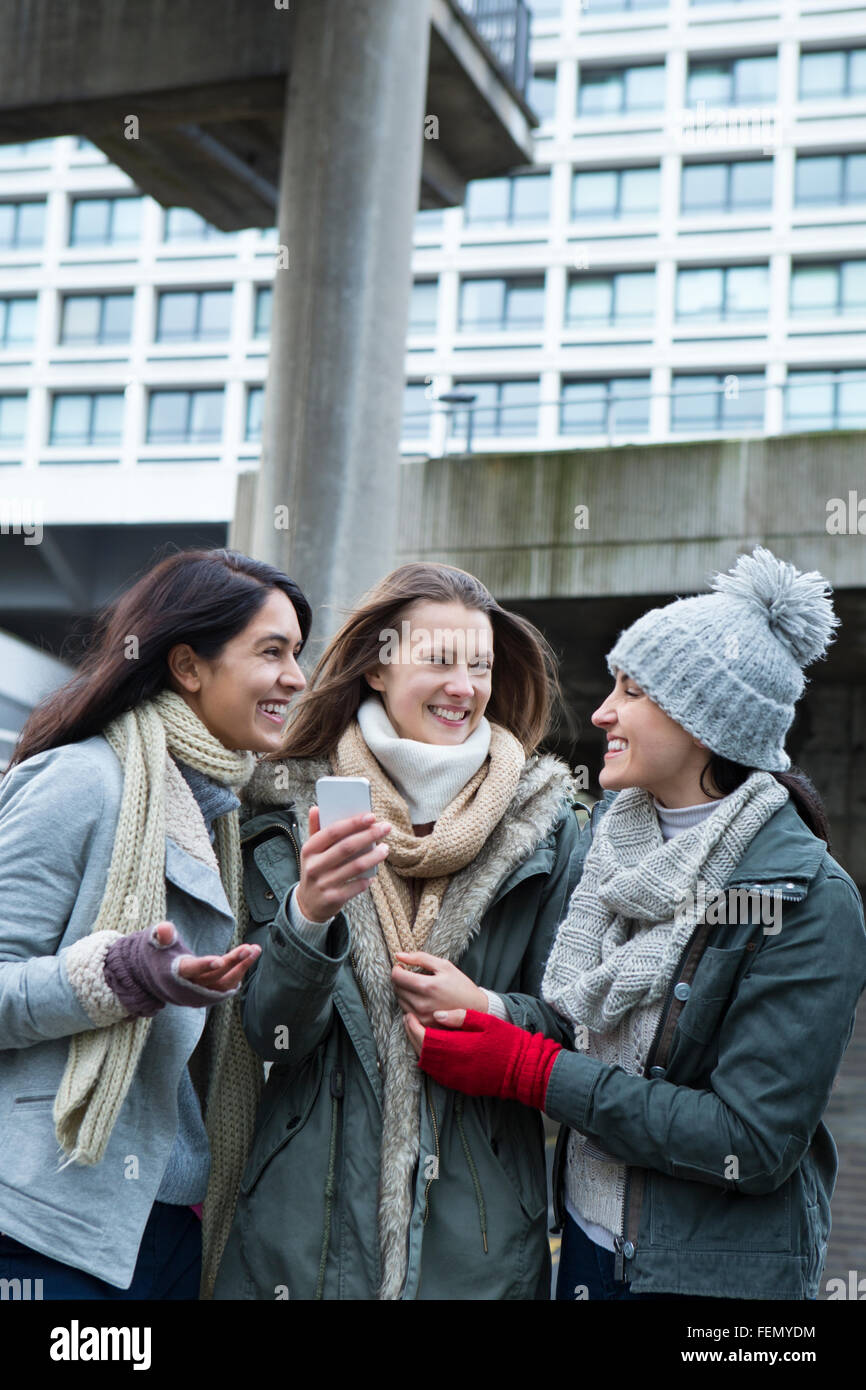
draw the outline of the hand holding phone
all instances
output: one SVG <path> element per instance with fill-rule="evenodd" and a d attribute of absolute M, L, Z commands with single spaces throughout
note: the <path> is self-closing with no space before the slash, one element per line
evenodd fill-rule
<path fill-rule="evenodd" d="M 370 807 L 370 792 L 368 779 L 326 777 L 317 780 L 318 805 L 310 808 L 310 836 L 301 851 L 301 878 L 296 895 L 296 903 L 301 913 L 311 921 L 322 922 L 337 914 L 349 899 L 369 889 L 369 881 L 379 864 L 387 855 L 389 847 L 380 843 L 390 832 L 391 826 L 387 821 L 376 821 Z"/>

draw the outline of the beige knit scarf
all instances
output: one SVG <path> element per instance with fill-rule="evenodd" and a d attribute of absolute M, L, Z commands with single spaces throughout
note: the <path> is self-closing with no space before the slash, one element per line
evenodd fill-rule
<path fill-rule="evenodd" d="M 372 807 L 378 819 L 389 821 L 392 828 L 387 840 L 389 853 L 371 882 L 371 892 L 392 964 L 398 952 L 423 950 L 451 875 L 475 859 L 493 827 L 499 822 L 515 791 L 526 759 L 521 744 L 503 726 L 492 725 L 489 755 L 436 821 L 431 835 L 415 836 L 407 805 L 364 740 L 358 721 L 353 720 L 341 737 L 331 761 L 337 776 L 364 776 L 370 780 Z M 408 879 L 424 880 L 416 912 Z"/>
<path fill-rule="evenodd" d="M 121 806 L 104 894 L 92 931 L 134 932 L 166 918 L 165 854 L 165 751 L 220 783 L 238 789 L 253 774 L 253 754 L 228 750 L 215 738 L 179 695 L 167 690 L 114 720 L 103 732 L 125 770 Z M 211 1150 L 210 1180 L 203 1208 L 203 1294 L 209 1296 L 232 1220 L 239 1182 L 250 1144 L 262 1081 L 262 1064 L 246 1043 L 235 998 L 210 1010 L 202 1040 L 208 1062 L 205 1119 Z M 55 1100 L 54 1117 L 58 1142 L 72 1161 L 90 1165 L 100 1162 L 131 1084 L 153 1020 L 149 1018 L 132 1018 L 71 1036 L 66 1068 Z M 223 885 L 236 924 L 230 947 L 243 941 L 248 923 L 243 894 L 238 811 L 215 821 L 216 851 Z"/>
<path fill-rule="evenodd" d="M 413 1205 L 412 1182 L 420 1144 L 420 1071 L 404 1030 L 402 1012 L 386 976 L 376 990 L 365 957 L 365 932 L 355 930 L 372 906 L 392 965 L 396 950 L 422 950 L 435 923 L 450 877 L 474 861 L 501 820 L 516 790 L 525 765 L 525 750 L 516 738 L 502 726 L 492 725 L 488 757 L 438 819 L 430 836 L 415 837 L 406 805 L 365 742 L 355 720 L 341 737 L 331 763 L 335 774 L 369 777 L 373 813 L 391 823 L 388 860 L 380 862 L 369 893 L 348 902 L 345 911 L 352 930 L 353 963 L 358 981 L 366 978 L 371 992 L 365 1000 L 374 1035 L 383 1084 L 382 1140 L 378 1199 L 378 1231 L 382 1276 L 379 1299 L 399 1300 L 406 1274 L 408 1229 Z M 414 918 L 408 877 L 426 880 Z"/>

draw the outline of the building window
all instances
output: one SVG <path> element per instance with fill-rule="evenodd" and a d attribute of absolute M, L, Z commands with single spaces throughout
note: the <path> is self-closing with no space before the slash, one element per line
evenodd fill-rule
<path fill-rule="evenodd" d="M 141 210 L 143 199 L 139 197 L 123 197 L 91 198 L 76 198 L 72 204 L 69 241 L 70 246 L 109 245 L 136 242 L 140 236 Z"/>
<path fill-rule="evenodd" d="M 668 0 L 591 0 L 593 13 L 602 12 L 617 12 L 637 10 L 666 9 L 668 5 Z"/>
<path fill-rule="evenodd" d="M 154 390 L 150 392 L 147 434 L 147 442 L 157 444 L 191 444 L 220 441 L 222 432 L 223 388 L 188 390 Z"/>
<path fill-rule="evenodd" d="M 0 299 L 0 348 L 16 348 L 32 344 L 35 336 L 37 305 L 37 298 L 33 297 L 11 297 Z"/>
<path fill-rule="evenodd" d="M 543 327 L 544 318 L 544 278 L 480 278 L 464 279 L 461 286 L 460 328 L 479 331 L 511 330 Z"/>
<path fill-rule="evenodd" d="M 792 266 L 790 307 L 792 315 L 807 314 L 841 315 L 848 314 L 866 314 L 866 260 L 852 260 L 822 265 L 812 263 Z"/>
<path fill-rule="evenodd" d="M 533 18 L 540 17 L 554 17 L 558 18 L 561 14 L 562 4 L 562 0 L 533 0 L 531 7 L 531 15 Z"/>
<path fill-rule="evenodd" d="M 866 427 L 866 368 L 836 371 L 806 370 L 789 372 L 785 389 L 786 407 L 785 412 L 786 428 L 792 431 L 845 429 Z"/>
<path fill-rule="evenodd" d="M 832 155 L 800 156 L 796 159 L 795 174 L 795 200 L 797 205 L 840 205 L 866 201 L 866 152 Z"/>
<path fill-rule="evenodd" d="M 674 375 L 671 405 L 671 430 L 695 432 L 751 430 L 763 428 L 764 419 L 764 376 L 760 373 L 747 373 L 703 375 L 684 374 Z"/>
<path fill-rule="evenodd" d="M 443 208 L 431 208 L 429 209 L 422 209 L 416 212 L 414 225 L 415 231 L 423 234 L 432 231 L 440 231 L 443 226 Z"/>
<path fill-rule="evenodd" d="M 202 291 L 163 291 L 159 296 L 156 341 L 161 342 L 186 341 L 209 341 L 225 339 L 231 335 L 232 290 L 206 290 Z"/>
<path fill-rule="evenodd" d="M 691 62 L 689 69 L 687 87 L 687 103 L 694 106 L 699 101 L 718 106 L 740 106 L 775 100 L 777 80 L 775 56 L 761 56 L 709 62 Z"/>
<path fill-rule="evenodd" d="M 170 242 L 196 240 L 218 241 L 234 237 L 234 233 L 224 232 L 211 224 L 192 209 L 180 207 L 166 209 L 163 227 L 163 242 Z M 276 229 L 265 229 L 268 235 Z"/>
<path fill-rule="evenodd" d="M 404 388 L 402 435 L 407 438 L 424 437 L 428 436 L 432 409 L 432 402 L 428 394 L 429 386 L 422 382 L 407 382 Z"/>
<path fill-rule="evenodd" d="M 261 286 L 256 289 L 255 296 L 254 338 L 268 338 L 271 330 L 272 316 L 273 290 L 271 286 Z"/>
<path fill-rule="evenodd" d="M 572 219 L 597 218 L 616 219 L 657 213 L 659 204 L 659 167 L 582 171 L 575 172 L 572 187 Z"/>
<path fill-rule="evenodd" d="M 45 202 L 41 201 L 35 202 L 8 202 L 0 203 L 0 250 L 22 249 L 42 246 L 44 237 Z"/>
<path fill-rule="evenodd" d="M 575 275 L 569 281 L 566 308 L 566 323 L 570 326 L 579 326 L 585 323 L 613 326 L 652 319 L 655 311 L 655 272 L 623 272 L 603 276 Z"/>
<path fill-rule="evenodd" d="M 53 445 L 76 446 L 103 446 L 120 444 L 122 437 L 124 397 L 122 392 L 88 393 L 56 393 L 53 398 L 49 443 Z"/>
<path fill-rule="evenodd" d="M 681 210 L 682 214 L 708 212 L 733 212 L 772 207 L 773 194 L 773 161 L 769 159 L 749 160 L 683 165 L 681 188 Z"/>
<path fill-rule="evenodd" d="M 580 70 L 578 96 L 578 114 L 584 116 L 637 113 L 663 109 L 665 97 L 665 65 L 657 64 L 631 67 L 603 69 L 588 68 Z"/>
<path fill-rule="evenodd" d="M 856 49 L 802 53 L 800 60 L 800 100 L 857 96 L 866 94 L 866 48 Z"/>
<path fill-rule="evenodd" d="M 66 295 L 63 299 L 60 339 L 62 345 L 103 345 L 129 342 L 131 335 L 133 300 L 133 293 L 105 294 L 93 295 Z"/>
<path fill-rule="evenodd" d="M 549 212 L 549 174 L 533 174 L 475 181 L 468 184 L 465 208 L 466 223 L 483 223 L 498 222 L 510 224 L 546 220 Z"/>
<path fill-rule="evenodd" d="M 704 268 L 687 268 L 678 270 L 676 292 L 676 315 L 678 319 L 729 320 L 765 315 L 768 309 L 769 293 L 769 269 L 766 265 Z"/>
<path fill-rule="evenodd" d="M 0 395 L 0 447 L 13 447 L 24 442 L 26 430 L 27 395 L 23 394 Z"/>
<path fill-rule="evenodd" d="M 539 384 L 538 379 L 528 380 L 487 381 L 469 380 L 454 383 L 455 390 L 475 395 L 476 399 L 472 406 L 459 409 L 452 418 L 452 433 L 463 433 L 462 424 L 469 409 L 473 412 L 472 427 L 474 436 L 532 435 L 536 433 Z"/>
<path fill-rule="evenodd" d="M 414 281 L 411 290 L 409 316 L 409 331 L 413 333 L 423 333 L 435 331 L 437 323 L 438 280 Z"/>
<path fill-rule="evenodd" d="M 650 377 L 565 380 L 562 385 L 560 424 L 560 434 L 594 435 L 617 433 L 647 433 L 649 429 L 650 405 Z"/>
<path fill-rule="evenodd" d="M 260 442 L 262 437 L 263 408 L 264 404 L 264 387 L 257 385 L 248 387 L 247 398 L 245 437 L 246 442 Z"/>
<path fill-rule="evenodd" d="M 557 74 L 555 69 L 536 71 L 531 77 L 527 93 L 527 100 L 530 106 L 543 122 L 551 119 L 555 116 Z"/>

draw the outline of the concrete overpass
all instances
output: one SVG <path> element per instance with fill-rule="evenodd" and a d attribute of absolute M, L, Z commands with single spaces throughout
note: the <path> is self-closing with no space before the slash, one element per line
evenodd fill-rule
<path fill-rule="evenodd" d="M 828 806 L 834 833 L 833 850 L 862 885 L 866 883 L 866 431 L 519 455 L 448 457 L 403 465 L 400 502 L 400 559 L 438 559 L 473 572 L 503 603 L 535 621 L 559 653 L 570 721 L 560 730 L 559 749 L 572 765 L 586 767 L 590 791 L 601 763 L 601 738 L 588 719 L 610 687 L 604 657 L 618 632 L 647 609 L 704 589 L 710 573 L 730 567 L 738 553 L 761 543 L 804 570 L 817 569 L 832 582 L 842 627 L 827 660 L 811 668 L 807 690 L 788 743 L 792 758 L 813 778 Z"/>
<path fill-rule="evenodd" d="M 399 443 L 413 220 L 417 208 L 460 202 L 467 180 L 502 174 L 531 160 L 534 117 L 522 97 L 528 32 L 525 0 L 503 0 L 495 14 L 480 0 L 199 0 L 11 0 L 0 9 L 0 144 L 62 134 L 85 134 L 159 202 L 192 208 L 224 230 L 278 224 L 279 237 L 260 476 L 255 500 L 234 532 L 234 544 L 290 569 L 319 604 L 346 603 L 376 578 L 395 545 Z"/>

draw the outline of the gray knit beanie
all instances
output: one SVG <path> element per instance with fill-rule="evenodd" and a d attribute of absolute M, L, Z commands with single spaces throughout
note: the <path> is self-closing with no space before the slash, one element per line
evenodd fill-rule
<path fill-rule="evenodd" d="M 606 659 L 611 675 L 618 668 L 634 680 L 666 714 L 717 754 L 751 768 L 772 771 L 791 767 L 783 743 L 794 716 L 794 706 L 805 686 L 802 668 L 824 656 L 838 622 L 830 601 L 831 585 L 817 572 L 802 573 L 760 546 L 750 555 L 741 555 L 730 573 L 715 575 L 710 594 L 679 600 L 648 612 L 621 634 Z"/>

